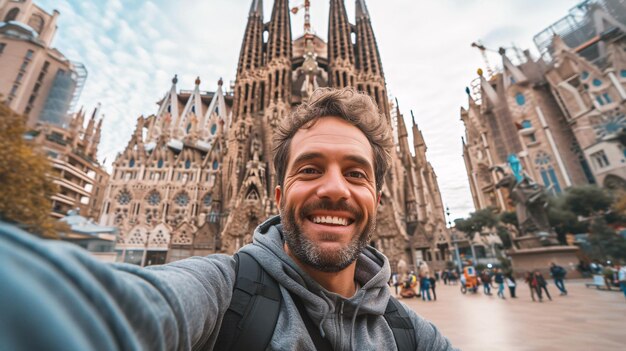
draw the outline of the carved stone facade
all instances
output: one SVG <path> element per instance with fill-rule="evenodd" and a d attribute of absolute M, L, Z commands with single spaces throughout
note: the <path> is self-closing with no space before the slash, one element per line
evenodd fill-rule
<path fill-rule="evenodd" d="M 574 23 L 569 15 L 544 31 L 550 36 L 545 48 L 538 44 L 544 55 L 539 59 L 534 60 L 526 50 L 515 65 L 502 48 L 499 52 L 502 58 L 502 69 L 489 77 L 484 77 L 481 71 L 468 94 L 468 109 L 461 108 L 461 118 L 467 128 L 463 144 L 463 152 L 475 208 L 495 207 L 501 210 L 510 209 L 504 189 L 496 189 L 497 175 L 489 169 L 495 166 L 506 166 L 509 156 L 516 155 L 526 175 L 556 194 L 571 186 L 594 183 L 611 188 L 626 189 L 626 155 L 624 146 L 619 139 L 626 129 L 626 24 L 610 15 L 626 11 L 625 5 L 612 2 L 598 1 L 587 6 Z M 560 21 L 575 24 L 559 37 Z M 614 7 L 621 7 L 621 11 L 614 11 Z M 535 39 L 543 37 L 541 32 Z M 576 47 L 569 48 L 567 42 Z"/>
<path fill-rule="evenodd" d="M 225 93 L 220 82 L 216 93 L 200 92 L 198 79 L 193 92 L 177 91 L 175 78 L 156 115 L 138 118 L 136 130 L 129 144 L 116 160 L 101 219 L 102 223 L 121 226 L 118 249 L 124 260 L 140 264 L 151 264 L 215 252 L 232 253 L 251 241 L 254 228 L 268 217 L 279 212 L 274 197 L 276 175 L 271 163 L 272 137 L 276 126 L 316 88 L 353 86 L 371 96 L 379 107 L 380 113 L 392 126 L 398 136 L 393 153 L 392 169 L 387 178 L 378 212 L 377 229 L 370 242 L 389 257 L 393 266 L 400 260 L 411 263 L 418 259 L 436 262 L 441 265 L 450 257 L 449 243 L 441 197 L 433 169 L 426 159 L 426 145 L 414 120 L 412 130 L 415 139 L 413 149 L 409 146 L 407 129 L 398 107 L 393 107 L 387 96 L 385 79 L 368 11 L 363 0 L 356 3 L 356 26 L 349 23 L 343 1 L 330 1 L 329 36 L 327 43 L 313 34 L 306 24 L 304 37 L 292 40 L 288 0 L 274 0 L 270 22 L 264 22 L 262 1 L 253 0 L 242 44 L 233 91 Z M 159 236 L 159 242 L 152 242 L 155 235 Z"/>

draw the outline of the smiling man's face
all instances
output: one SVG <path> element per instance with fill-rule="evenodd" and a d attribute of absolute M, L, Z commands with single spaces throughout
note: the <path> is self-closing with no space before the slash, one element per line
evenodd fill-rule
<path fill-rule="evenodd" d="M 276 187 L 276 201 L 280 204 L 283 227 L 289 253 L 305 264 L 323 272 L 338 272 L 350 265 L 367 244 L 369 236 L 374 231 L 377 200 L 372 148 L 366 136 L 356 127 L 337 117 L 324 117 L 319 119 L 308 129 L 300 129 L 292 139 L 288 164 L 282 188 Z"/>

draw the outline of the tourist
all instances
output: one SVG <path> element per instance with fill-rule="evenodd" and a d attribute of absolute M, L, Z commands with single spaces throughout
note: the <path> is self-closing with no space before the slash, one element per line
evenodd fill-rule
<path fill-rule="evenodd" d="M 544 277 L 540 272 L 539 270 L 536 270 L 534 274 L 535 284 L 540 303 L 541 301 L 542 303 L 542 290 L 545 291 L 546 295 L 550 301 L 552 300 L 549 292 L 547 288 L 547 283 Z"/>
<path fill-rule="evenodd" d="M 435 288 L 436 286 L 436 279 L 432 277 L 430 277 L 430 289 L 432 290 L 433 296 L 433 300 L 436 301 L 437 299 Z"/>
<path fill-rule="evenodd" d="M 515 294 L 516 286 L 516 282 L 514 277 L 513 276 L 512 272 L 510 272 L 506 275 L 505 280 L 505 281 L 508 287 L 510 294 L 511 298 L 517 298 Z"/>
<path fill-rule="evenodd" d="M 500 268 L 497 268 L 496 271 L 494 279 L 495 283 L 498 284 L 498 289 L 497 296 L 501 298 L 501 299 L 505 299 L 504 292 L 504 276 Z"/>
<path fill-rule="evenodd" d="M 567 271 L 562 267 L 558 265 L 557 266 L 555 262 L 552 262 L 551 265 L 550 269 L 550 273 L 554 280 L 555 286 L 561 291 L 560 295 L 567 295 L 567 291 L 564 285 L 563 279 L 564 279 L 567 273 Z"/>
<path fill-rule="evenodd" d="M 427 273 L 427 275 L 421 277 L 420 280 L 420 293 L 423 301 L 427 300 L 425 299 L 427 298 L 429 302 L 430 300 L 431 302 L 430 287 L 430 277 Z"/>
<path fill-rule="evenodd" d="M 397 272 L 393 272 L 391 276 L 390 283 L 395 289 L 395 294 L 397 297 L 398 293 L 398 288 L 400 285 L 399 276 Z"/>
<path fill-rule="evenodd" d="M 15 227 L 0 222 L 0 258 L 10 266 L 0 269 L 0 296 L 11 298 L 0 303 L 0 348 L 10 350 L 222 350 L 233 348 L 246 349 L 265 340 L 260 349 L 322 349 L 316 345 L 345 350 L 384 349 L 402 344 L 413 350 L 451 350 L 450 342 L 431 324 L 391 296 L 387 283 L 391 266 L 384 255 L 367 244 L 376 224 L 376 215 L 393 143 L 389 126 L 370 97 L 348 88 L 339 90 L 319 89 L 275 130 L 273 163 L 278 185 L 273 191 L 281 215 L 269 218 L 255 229 L 253 242 L 240 249 L 237 257 L 221 254 L 190 258 L 158 266 L 143 268 L 128 264 L 113 265 L 98 261 L 86 251 L 72 244 L 41 240 Z M 389 318 L 404 321 L 402 328 L 388 322 Z"/>
<path fill-rule="evenodd" d="M 484 270 L 483 270 L 481 275 L 480 278 L 483 285 L 485 295 L 491 295 L 491 277 L 488 270 L 486 269 Z"/>
<path fill-rule="evenodd" d="M 536 281 L 532 272 L 528 271 L 525 274 L 525 281 L 527 284 L 529 288 L 531 296 L 532 301 L 535 302 L 535 293 L 537 292 Z"/>
<path fill-rule="evenodd" d="M 447 270 L 443 271 L 442 275 L 442 279 L 444 283 L 444 285 L 447 285 L 448 283 L 449 272 L 450 271 Z"/>

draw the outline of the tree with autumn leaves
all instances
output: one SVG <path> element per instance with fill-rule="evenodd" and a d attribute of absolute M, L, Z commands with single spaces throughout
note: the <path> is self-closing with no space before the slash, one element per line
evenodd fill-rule
<path fill-rule="evenodd" d="M 57 238 L 58 222 L 50 216 L 51 206 L 51 196 L 57 191 L 56 186 L 47 175 L 52 169 L 46 156 L 35 148 L 24 139 L 25 130 L 25 118 L 17 114 L 2 102 L 0 102 L 0 220 L 14 224 L 34 234 L 48 238 Z"/>

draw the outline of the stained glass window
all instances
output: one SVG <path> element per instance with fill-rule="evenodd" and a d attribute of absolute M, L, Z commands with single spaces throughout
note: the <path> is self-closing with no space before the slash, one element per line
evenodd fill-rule
<path fill-rule="evenodd" d="M 212 196 L 209 194 L 208 194 L 204 196 L 203 201 L 204 206 L 210 206 L 212 202 Z"/>
<path fill-rule="evenodd" d="M 129 203 L 132 199 L 132 197 L 129 191 L 125 189 L 124 188 L 117 196 L 117 200 L 120 205 L 125 205 Z"/>
<path fill-rule="evenodd" d="M 187 193 L 183 192 L 182 192 L 180 193 L 179 193 L 175 196 L 174 201 L 177 205 L 181 206 L 185 206 L 189 204 L 189 197 Z"/>
<path fill-rule="evenodd" d="M 151 191 L 153 192 L 150 192 L 147 198 L 147 202 L 152 206 L 156 206 L 160 203 L 161 199 L 161 198 L 160 194 L 156 191 Z"/>
<path fill-rule="evenodd" d="M 523 94 L 522 93 L 518 93 L 515 95 L 515 99 L 517 103 L 519 106 L 523 106 L 525 103 L 525 98 Z"/>

